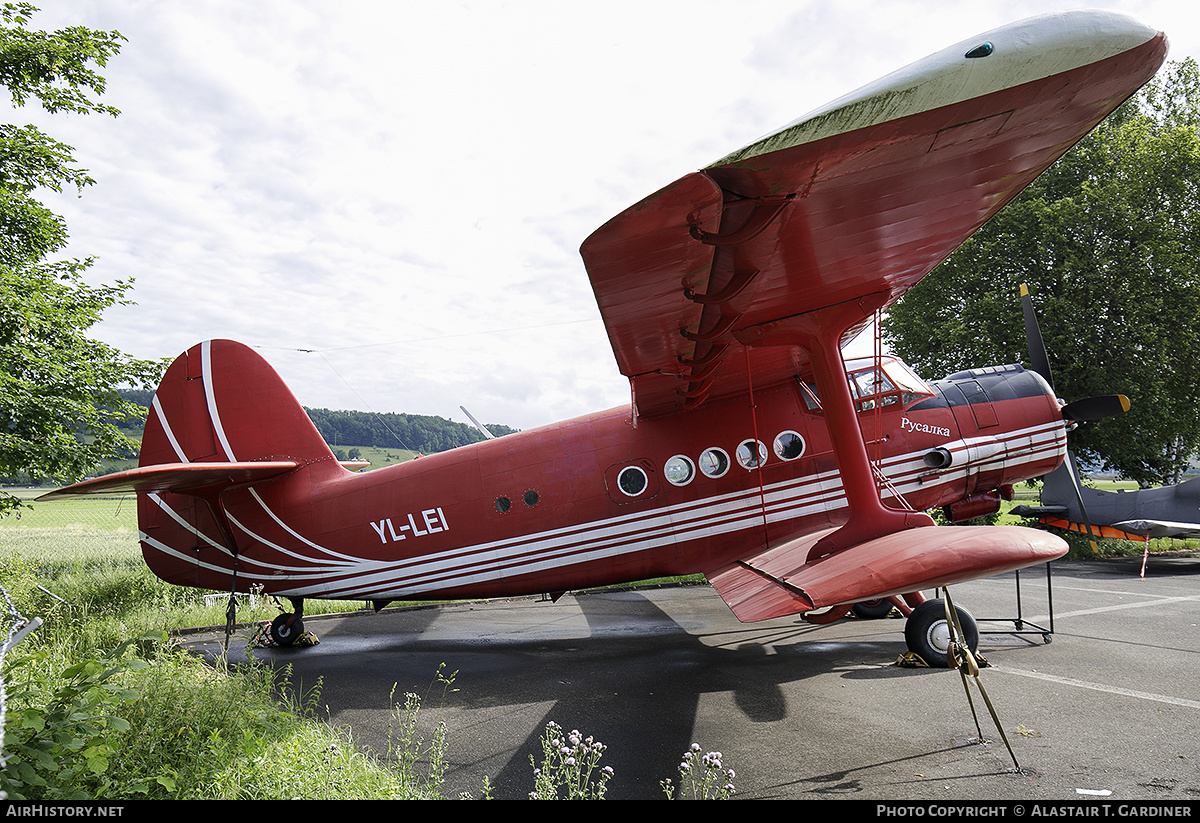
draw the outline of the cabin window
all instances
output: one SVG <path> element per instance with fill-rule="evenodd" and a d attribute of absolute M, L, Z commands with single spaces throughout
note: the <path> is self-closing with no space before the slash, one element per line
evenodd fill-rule
<path fill-rule="evenodd" d="M 789 430 L 781 433 L 774 439 L 774 451 L 779 458 L 786 461 L 794 460 L 803 455 L 806 447 L 805 441 L 799 433 Z"/>
<path fill-rule="evenodd" d="M 506 496 L 499 496 L 495 502 L 495 506 L 498 512 L 503 513 L 507 512 L 511 506 L 511 501 Z"/>
<path fill-rule="evenodd" d="M 748 470 L 759 468 L 767 459 L 768 454 L 765 444 L 756 440 L 745 440 L 737 447 L 736 454 L 738 462 L 742 467 Z"/>
<path fill-rule="evenodd" d="M 529 490 L 524 493 L 523 499 L 525 504 L 530 507 L 534 506 L 538 503 L 539 497 L 538 493 L 534 490 Z"/>
<path fill-rule="evenodd" d="M 629 466 L 622 469 L 618 475 L 617 484 L 621 491 L 626 495 L 632 497 L 640 495 L 646 488 L 648 484 L 648 479 L 644 470 L 637 466 Z"/>
<path fill-rule="evenodd" d="M 664 474 L 668 481 L 674 485 L 679 486 L 687 485 L 695 476 L 695 467 L 691 460 L 684 455 L 675 455 L 667 460 L 664 466 Z"/>
<path fill-rule="evenodd" d="M 730 466 L 730 460 L 728 454 L 719 448 L 714 447 L 706 449 L 701 455 L 698 462 L 700 471 L 708 478 L 719 478 L 727 472 Z"/>

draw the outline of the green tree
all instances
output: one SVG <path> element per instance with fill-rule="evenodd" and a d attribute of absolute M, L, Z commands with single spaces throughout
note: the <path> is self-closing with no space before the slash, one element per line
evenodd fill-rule
<path fill-rule="evenodd" d="M 929 377 L 995 363 L 1028 361 L 1018 293 L 1020 283 L 1028 283 L 1036 304 L 1058 394 L 1066 400 L 1120 392 L 1130 397 L 1134 408 L 1121 417 L 1081 426 L 1070 443 L 1083 459 L 1146 485 L 1176 482 L 1200 446 L 1200 88 L 1200 73 L 1193 59 L 1174 63 L 1124 104 L 891 309 L 884 323 L 884 335 L 893 351 Z"/>
<path fill-rule="evenodd" d="M 95 287 L 82 279 L 92 259 L 53 259 L 69 239 L 64 221 L 37 199 L 44 192 L 81 191 L 95 182 L 75 160 L 72 147 L 52 139 L 33 126 L 1 125 L 0 130 L 0 476 L 24 473 L 34 478 L 75 479 L 92 471 L 101 458 L 123 454 L 138 447 L 121 433 L 116 424 L 142 411 L 117 393 L 123 385 L 150 386 L 160 374 L 161 363 L 133 359 L 85 334 L 108 306 L 124 302 L 131 280 Z M 98 72 L 120 49 L 121 34 L 73 27 L 50 33 L 28 29 L 35 7 L 26 3 L 5 3 L 0 12 L 0 81 L 9 91 L 15 111 L 34 98 L 47 112 L 95 113 L 115 116 L 118 111 L 97 101 L 106 86 Z M 19 505 L 14 496 L 0 492 L 0 515 Z"/>

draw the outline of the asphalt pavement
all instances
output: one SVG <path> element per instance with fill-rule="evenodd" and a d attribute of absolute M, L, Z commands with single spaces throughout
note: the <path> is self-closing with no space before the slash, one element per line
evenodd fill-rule
<path fill-rule="evenodd" d="M 709 586 L 688 586 L 567 595 L 556 602 L 535 598 L 391 609 L 381 613 L 305 619 L 321 642 L 310 648 L 258 648 L 248 653 L 274 666 L 289 666 L 300 688 L 320 683 L 321 704 L 334 724 L 349 726 L 358 745 L 386 753 L 393 706 L 409 691 L 426 696 L 426 717 L 446 720 L 449 730 L 446 792 L 480 796 L 486 777 L 496 799 L 525 798 L 532 787 L 531 755 L 540 755 L 540 736 L 551 720 L 606 744 L 602 763 L 614 769 L 609 799 L 661 799 L 660 780 L 675 777 L 682 753 L 697 742 L 703 751 L 720 751 L 742 799 L 848 799 L 880 801 L 1083 800 L 1200 801 L 1200 558 L 1151 558 L 1143 579 L 1140 560 L 1055 562 L 1049 579 L 1044 567 L 1020 573 L 1003 575 L 951 588 L 953 601 L 980 619 L 980 652 L 988 663 L 976 681 L 953 670 L 897 666 L 904 649 L 903 619 L 848 620 L 817 627 L 795 617 L 740 624 Z M 220 650 L 223 631 L 185 637 L 188 647 L 210 655 Z M 444 701 L 434 678 L 440 667 L 456 675 Z M 229 647 L 232 663 L 246 658 L 246 628 Z M 989 713 L 985 694 L 1000 721 L 1008 746 Z"/>

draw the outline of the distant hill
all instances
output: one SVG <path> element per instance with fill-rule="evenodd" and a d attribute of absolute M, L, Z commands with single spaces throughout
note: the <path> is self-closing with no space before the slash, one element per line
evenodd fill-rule
<path fill-rule="evenodd" d="M 474 426 L 455 422 L 442 417 L 393 413 L 378 413 L 305 408 L 307 413 L 327 443 L 332 447 L 357 446 L 379 448 L 397 448 L 426 453 L 443 451 L 483 440 L 484 436 Z M 516 429 L 497 424 L 484 424 L 496 436 L 514 433 Z"/>
<path fill-rule="evenodd" d="M 440 452 L 479 441 L 485 438 L 474 426 L 455 422 L 442 417 L 399 413 L 380 413 L 305 407 L 306 412 L 326 442 L 334 449 L 353 447 L 396 449 L 425 453 Z M 122 391 L 122 397 L 147 408 L 152 401 L 153 391 Z M 505 425 L 485 424 L 491 433 L 498 437 L 519 431 Z M 128 422 L 128 427 L 139 435 L 144 423 L 144 418 Z"/>

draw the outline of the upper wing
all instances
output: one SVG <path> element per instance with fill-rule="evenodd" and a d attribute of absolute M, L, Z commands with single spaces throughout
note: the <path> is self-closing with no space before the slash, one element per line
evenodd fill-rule
<path fill-rule="evenodd" d="M 808 355 L 794 347 L 789 320 L 835 304 L 861 302 L 859 330 L 877 307 L 890 305 L 1155 73 L 1166 54 L 1166 36 L 1129 18 L 1108 12 L 1081 11 L 1047 15 L 983 34 L 909 66 L 780 129 L 703 170 L 688 175 L 613 218 L 585 241 L 581 250 L 621 372 L 630 378 L 640 414 L 659 413 L 791 377 L 803 369 Z"/>

